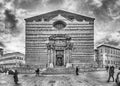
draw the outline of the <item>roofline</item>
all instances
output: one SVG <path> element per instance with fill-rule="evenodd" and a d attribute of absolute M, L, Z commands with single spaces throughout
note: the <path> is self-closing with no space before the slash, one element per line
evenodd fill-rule
<path fill-rule="evenodd" d="M 54 11 L 49 11 L 35 16 L 30 17 L 23 19 L 26 21 L 31 18 L 32 18 L 44 15 L 55 11 L 63 11 L 67 12 L 78 15 L 85 17 L 87 17 L 94 20 L 93 21 L 96 19 L 94 18 L 82 15 L 79 14 L 74 12 L 63 10 L 52 10 Z"/>
<path fill-rule="evenodd" d="M 43 15 L 47 14 L 45 13 L 50 13 L 54 11 L 50 11 L 48 12 L 43 13 L 41 14 L 37 14 L 39 15 L 29 17 L 24 19 L 26 22 L 26 20 L 31 18 L 36 17 Z M 55 11 L 57 11 L 56 9 Z"/>
<path fill-rule="evenodd" d="M 103 46 L 109 47 L 112 48 L 119 50 L 120 50 L 120 48 L 118 48 L 114 46 L 107 44 L 102 44 L 96 47 L 99 48 Z"/>
<path fill-rule="evenodd" d="M 20 52 L 11 52 L 13 53 L 9 53 L 3 54 L 3 57 L 6 56 L 17 54 L 24 55 L 26 55 Z"/>

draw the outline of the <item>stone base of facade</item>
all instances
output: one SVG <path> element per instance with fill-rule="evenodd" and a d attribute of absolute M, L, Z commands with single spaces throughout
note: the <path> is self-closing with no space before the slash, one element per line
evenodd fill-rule
<path fill-rule="evenodd" d="M 66 64 L 66 68 L 72 67 L 72 64 L 68 63 Z"/>
<path fill-rule="evenodd" d="M 54 67 L 53 63 L 50 63 L 48 67 L 50 68 L 54 68 Z"/>
<path fill-rule="evenodd" d="M 48 68 L 41 74 L 74 74 L 75 72 L 75 68 L 70 67 L 72 68 L 70 68 L 60 67 L 57 67 L 53 68 Z"/>

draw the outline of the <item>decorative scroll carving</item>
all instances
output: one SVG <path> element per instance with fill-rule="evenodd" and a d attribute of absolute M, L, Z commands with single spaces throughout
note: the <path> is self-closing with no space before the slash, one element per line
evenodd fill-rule
<path fill-rule="evenodd" d="M 64 40 L 68 41 L 71 40 L 71 37 L 70 37 L 65 34 L 55 34 L 51 36 L 50 35 L 49 40 L 55 40 L 53 41 L 58 40 Z"/>
<path fill-rule="evenodd" d="M 48 50 L 55 49 L 55 48 L 54 44 L 48 43 L 47 42 L 47 46 Z"/>
<path fill-rule="evenodd" d="M 67 43 L 66 50 L 72 50 L 73 46 L 73 43 Z"/>
<path fill-rule="evenodd" d="M 73 44 L 69 42 L 71 40 L 71 37 L 67 36 L 66 34 L 55 34 L 49 37 L 49 41 L 52 41 L 51 42 L 47 44 L 47 47 L 49 51 L 50 49 L 55 49 L 55 50 L 64 50 L 65 49 L 67 50 L 69 49 L 69 50 L 72 50 L 73 47 Z M 51 43 L 52 42 L 52 43 Z"/>

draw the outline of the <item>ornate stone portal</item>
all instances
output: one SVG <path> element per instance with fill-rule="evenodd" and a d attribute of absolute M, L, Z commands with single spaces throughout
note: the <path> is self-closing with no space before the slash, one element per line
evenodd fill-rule
<path fill-rule="evenodd" d="M 48 53 L 49 58 L 48 56 L 49 59 L 48 64 L 49 62 L 49 67 L 58 66 L 66 66 L 66 64 L 68 64 L 70 60 L 70 56 L 73 45 L 70 41 L 71 39 L 72 38 L 64 34 L 55 34 L 49 37 L 49 43 L 47 45 L 48 50 L 49 54 Z"/>

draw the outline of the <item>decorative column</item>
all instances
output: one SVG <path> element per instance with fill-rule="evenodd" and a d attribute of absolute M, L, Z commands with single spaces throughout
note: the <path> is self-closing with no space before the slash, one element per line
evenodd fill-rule
<path fill-rule="evenodd" d="M 66 55 L 65 56 L 65 62 L 68 63 L 69 63 L 69 50 L 65 50 Z"/>
<path fill-rule="evenodd" d="M 50 50 L 51 56 L 50 54 L 51 59 L 50 64 L 50 68 L 51 68 L 55 67 L 53 65 L 53 50 L 52 49 Z"/>
<path fill-rule="evenodd" d="M 68 58 L 67 63 L 70 63 L 70 50 L 68 50 Z"/>
<path fill-rule="evenodd" d="M 48 60 L 48 66 L 49 68 L 50 60 L 50 50 L 47 50 Z"/>
<path fill-rule="evenodd" d="M 51 50 L 49 50 L 49 59 L 50 61 L 49 62 L 51 63 Z"/>
<path fill-rule="evenodd" d="M 67 58 L 68 56 L 67 61 L 66 68 L 72 67 L 72 65 L 70 63 L 71 54 L 71 50 L 67 50 L 68 54 Z"/>
<path fill-rule="evenodd" d="M 66 57 L 67 53 L 66 55 L 66 50 L 64 50 L 64 65 L 66 65 L 67 60 L 66 62 L 67 55 Z"/>
<path fill-rule="evenodd" d="M 55 50 L 51 50 L 53 51 L 52 61 L 54 67 L 55 64 L 55 60 L 54 62 L 55 58 Z"/>
<path fill-rule="evenodd" d="M 69 62 L 70 64 L 71 54 L 71 50 L 69 50 Z"/>
<path fill-rule="evenodd" d="M 69 50 L 69 54 L 68 59 L 69 57 L 68 62 L 66 66 L 67 67 L 72 67 L 72 64 L 70 64 L 71 56 L 71 52 L 73 47 L 73 43 L 70 43 L 69 41 L 67 49 Z"/>
<path fill-rule="evenodd" d="M 56 65 L 56 51 L 54 49 L 54 65 Z"/>

